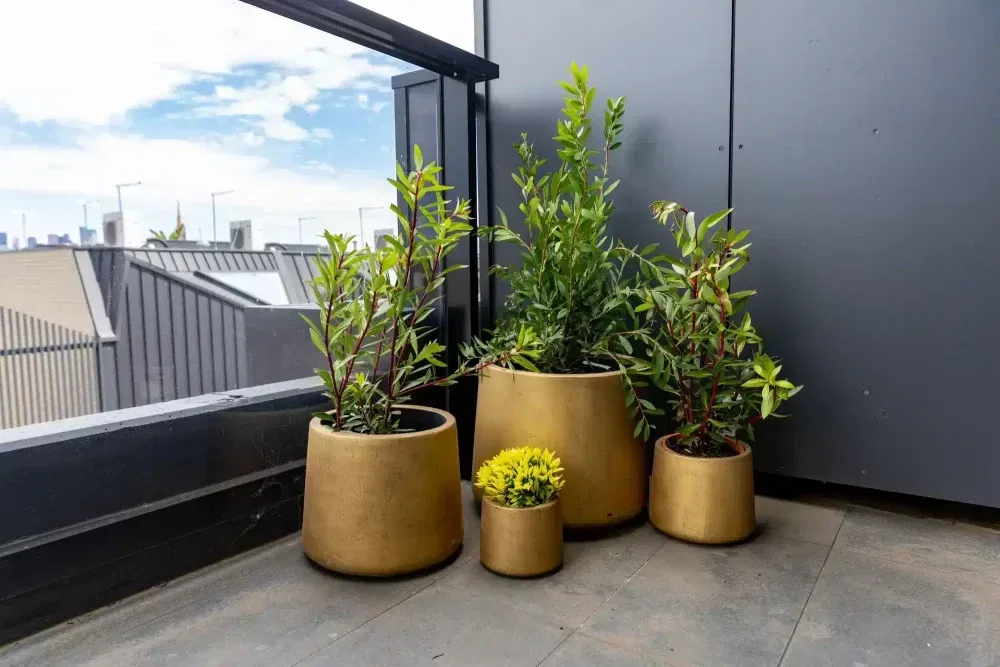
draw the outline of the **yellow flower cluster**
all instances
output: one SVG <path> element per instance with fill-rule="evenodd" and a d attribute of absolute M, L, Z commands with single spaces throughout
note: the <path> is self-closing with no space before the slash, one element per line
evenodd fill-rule
<path fill-rule="evenodd" d="M 565 481 L 559 475 L 563 470 L 560 459 L 552 452 L 535 447 L 523 447 L 503 450 L 494 457 L 483 464 L 477 474 L 476 486 L 482 488 L 485 496 L 499 504 L 511 507 L 531 507 L 545 503 L 558 493 Z"/>

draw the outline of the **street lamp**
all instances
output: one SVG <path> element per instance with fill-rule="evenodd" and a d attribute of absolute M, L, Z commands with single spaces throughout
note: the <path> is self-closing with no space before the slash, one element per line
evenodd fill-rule
<path fill-rule="evenodd" d="M 213 243 L 218 244 L 217 234 L 216 217 L 216 197 L 217 197 L 233 193 L 235 190 L 228 190 L 211 193 L 212 209 L 213 231 Z"/>
<path fill-rule="evenodd" d="M 135 181 L 137 182 L 124 183 L 116 185 L 118 204 L 118 210 L 121 215 L 123 220 L 123 216 L 122 197 L 121 192 L 122 188 L 137 186 L 142 185 L 141 181 Z"/>
<path fill-rule="evenodd" d="M 82 204 L 84 221 L 84 228 L 89 229 L 88 216 L 88 205 L 100 204 L 98 200 L 89 200 L 91 201 L 86 201 Z"/>
<path fill-rule="evenodd" d="M 308 216 L 306 217 L 298 217 L 298 223 L 299 243 L 302 244 L 304 243 L 303 236 L 302 221 L 314 220 L 317 218 L 314 216 Z"/>
<path fill-rule="evenodd" d="M 371 206 L 367 207 L 358 207 L 359 217 L 360 239 L 362 244 L 367 245 L 365 239 L 364 233 L 363 212 L 365 211 L 386 210 L 386 207 L 382 206 Z"/>

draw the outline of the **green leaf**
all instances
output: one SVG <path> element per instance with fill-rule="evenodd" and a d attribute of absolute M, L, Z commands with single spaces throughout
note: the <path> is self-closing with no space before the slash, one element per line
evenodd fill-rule
<path fill-rule="evenodd" d="M 421 170 L 423 166 L 423 158 L 422 151 L 418 145 L 414 143 L 413 150 L 413 154 L 414 166 L 417 171 Z"/>
<path fill-rule="evenodd" d="M 771 386 L 765 386 L 762 391 L 762 395 L 761 414 L 762 418 L 765 418 L 772 412 L 774 396 L 770 387 Z"/>
<path fill-rule="evenodd" d="M 695 215 L 693 211 L 687 213 L 684 221 L 685 231 L 688 238 L 693 240 L 696 239 L 696 234 Z"/>

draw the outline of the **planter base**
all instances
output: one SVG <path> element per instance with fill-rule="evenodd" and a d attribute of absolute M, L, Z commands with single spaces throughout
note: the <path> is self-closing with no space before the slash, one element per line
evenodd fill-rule
<path fill-rule="evenodd" d="M 488 499 L 483 500 L 482 511 L 480 557 L 483 566 L 492 571 L 503 575 L 515 577 L 534 577 L 554 572 L 560 568 L 563 560 L 562 511 L 559 499 L 555 498 L 542 505 L 529 508 L 514 508 L 502 506 Z"/>
<path fill-rule="evenodd" d="M 628 413 L 619 372 L 571 375 L 547 374 L 517 371 L 492 366 L 486 368 L 480 378 L 474 444 L 473 475 L 485 461 L 505 449 L 529 445 L 551 449 L 561 459 L 566 482 L 559 494 L 566 526 L 572 528 L 601 528 L 626 522 L 641 513 L 645 505 L 648 476 L 645 445 L 633 435 L 634 425 Z M 482 499 L 481 489 L 475 489 L 477 501 Z"/>
<path fill-rule="evenodd" d="M 462 547 L 463 525 L 457 435 L 454 418 L 446 412 L 423 407 L 407 407 L 403 410 L 421 413 L 424 420 L 430 417 L 438 424 L 430 428 L 392 435 L 364 435 L 334 432 L 315 419 L 311 422 L 307 456 L 302 535 L 304 552 L 313 562 L 327 569 L 346 574 L 377 577 L 407 574 L 424 570 L 445 561 Z"/>
<path fill-rule="evenodd" d="M 654 526 L 668 535 L 687 541 L 704 544 L 727 544 L 741 541 L 751 536 L 756 529 L 752 455 L 749 446 L 737 442 L 742 451 L 737 456 L 722 458 L 698 458 L 677 453 L 668 447 L 667 442 L 674 436 L 666 436 L 656 441 L 649 499 L 649 517 Z"/>

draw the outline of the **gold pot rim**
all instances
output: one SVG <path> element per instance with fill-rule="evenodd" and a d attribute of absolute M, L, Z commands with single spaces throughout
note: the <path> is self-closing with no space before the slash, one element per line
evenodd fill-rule
<path fill-rule="evenodd" d="M 742 448 L 742 451 L 734 456 L 718 457 L 698 457 L 692 456 L 678 452 L 667 446 L 667 442 L 682 435 L 678 433 L 674 433 L 668 435 L 662 436 L 656 440 L 656 447 L 666 454 L 689 460 L 694 460 L 705 463 L 707 465 L 722 465 L 729 461 L 733 461 L 751 456 L 751 449 L 749 445 L 741 441 L 733 439 L 728 439 L 736 443 Z"/>
<path fill-rule="evenodd" d="M 513 507 L 501 504 L 485 496 L 483 498 L 483 502 L 488 504 L 501 510 L 518 511 L 516 512 L 540 510 L 551 507 L 559 501 L 559 496 L 557 494 L 544 503 L 530 507 Z"/>
<path fill-rule="evenodd" d="M 418 431 L 384 434 L 359 433 L 350 431 L 338 431 L 322 426 L 319 419 L 314 417 L 310 422 L 309 429 L 321 432 L 324 436 L 336 439 L 355 439 L 360 438 L 374 442 L 379 442 L 404 440 L 427 436 L 445 431 L 455 426 L 456 421 L 453 415 L 446 411 L 426 406 L 412 405 L 397 405 L 392 409 L 424 411 L 437 414 L 443 417 L 445 421 L 441 425 L 428 429 Z"/>
<path fill-rule="evenodd" d="M 523 376 L 545 378 L 574 378 L 589 379 L 611 377 L 616 377 L 621 375 L 621 370 L 614 370 L 591 373 L 544 373 L 525 370 L 506 368 L 495 364 L 491 364 L 483 369 L 483 373 L 502 372 L 516 376 Z"/>

